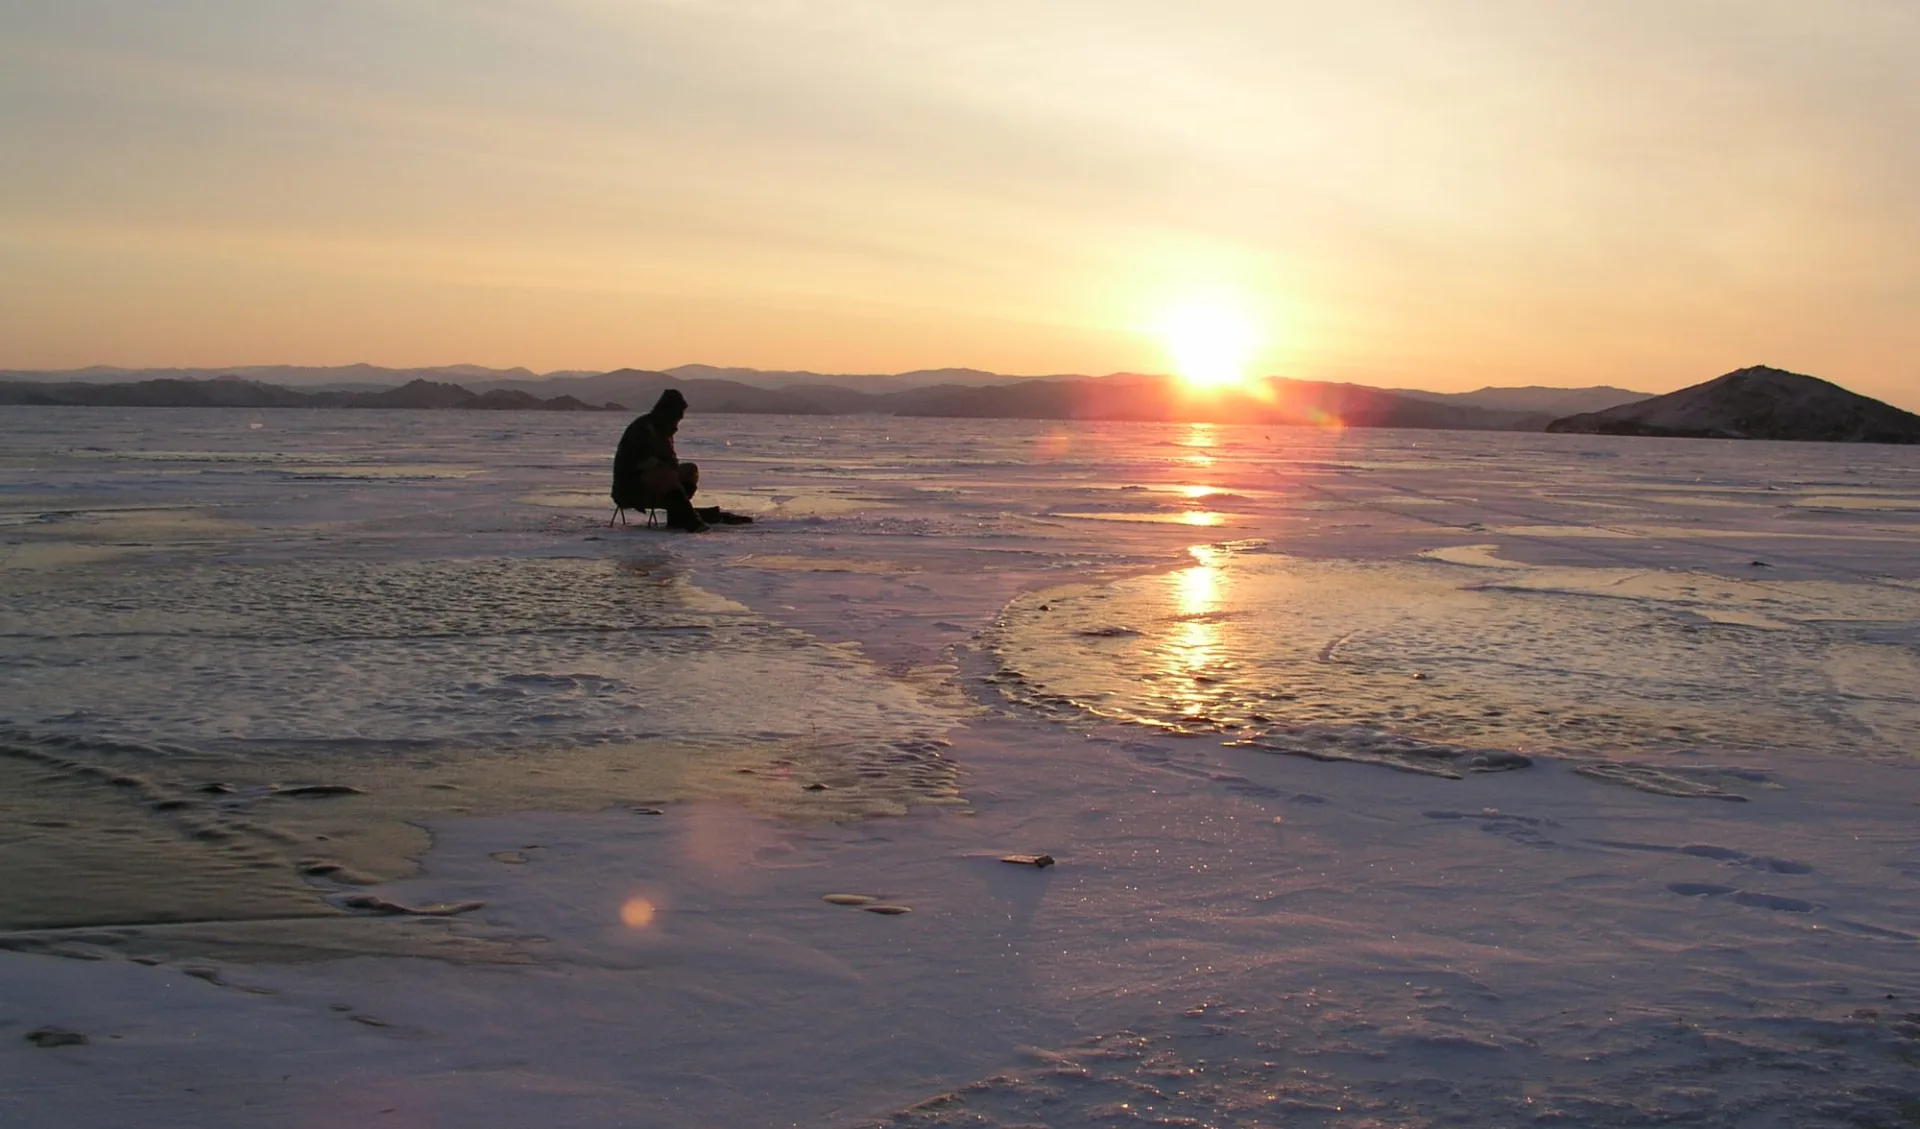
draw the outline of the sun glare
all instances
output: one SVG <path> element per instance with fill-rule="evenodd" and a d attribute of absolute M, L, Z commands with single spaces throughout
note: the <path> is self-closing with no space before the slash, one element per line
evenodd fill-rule
<path fill-rule="evenodd" d="M 1253 318 L 1241 307 L 1225 299 L 1194 300 L 1169 308 L 1158 321 L 1155 332 L 1178 377 L 1189 387 L 1200 391 L 1244 386 L 1250 376 L 1249 368 L 1259 342 Z"/>

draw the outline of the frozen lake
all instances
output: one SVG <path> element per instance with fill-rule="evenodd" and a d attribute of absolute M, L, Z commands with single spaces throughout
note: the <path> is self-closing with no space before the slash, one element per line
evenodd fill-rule
<path fill-rule="evenodd" d="M 680 438 L 715 502 L 759 520 L 694 536 L 607 525 L 609 455 L 627 416 L 520 413 L 6 409 L 0 417 L 0 944 L 0 1122 L 315 1125 L 394 1109 L 412 1124 L 866 1125 L 1899 1124 L 1920 1108 L 1920 832 L 1920 449 L 1480 433 L 699 414 Z M 406 904 L 486 902 L 452 917 L 367 916 L 366 892 Z M 20 1037 L 43 1023 L 90 1033 L 86 1047 L 37 1048 Z M 820 902 L 839 891 L 911 906 L 895 917 Z M 1044 872 L 999 863 L 1006 851 L 1053 853 Z"/>

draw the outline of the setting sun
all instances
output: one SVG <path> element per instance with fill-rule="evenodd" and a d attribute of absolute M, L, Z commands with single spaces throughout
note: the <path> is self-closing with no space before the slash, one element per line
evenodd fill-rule
<path fill-rule="evenodd" d="M 1250 378 L 1249 368 L 1259 340 L 1252 317 L 1240 306 L 1223 298 L 1194 300 L 1169 308 L 1158 321 L 1154 330 L 1177 375 L 1189 388 L 1216 389 L 1241 386 Z"/>

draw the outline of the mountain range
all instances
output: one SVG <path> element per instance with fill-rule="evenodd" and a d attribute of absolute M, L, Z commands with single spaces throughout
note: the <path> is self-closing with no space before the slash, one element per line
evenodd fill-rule
<path fill-rule="evenodd" d="M 203 380 L 230 377 L 306 390 L 339 391 L 382 391 L 416 380 L 460 383 L 480 393 L 496 387 L 515 387 L 538 394 L 549 382 L 605 375 L 601 370 L 560 370 L 539 373 L 523 367 L 498 368 L 469 364 L 406 368 L 390 368 L 361 363 L 342 366 L 306 366 L 276 365 L 211 368 L 132 368 L 100 366 L 63 370 L 0 370 L 0 380 L 48 383 L 128 383 L 159 379 Z M 1034 379 L 963 368 L 924 370 L 893 374 L 823 374 L 809 371 L 756 369 L 689 364 L 659 371 L 678 378 L 729 380 L 769 389 L 794 385 L 837 384 L 868 391 L 887 392 L 938 384 L 987 385 Z"/>
<path fill-rule="evenodd" d="M 0 403 L 120 406 L 190 406 L 585 410 L 602 405 L 643 410 L 667 387 L 678 387 L 700 412 L 815 415 L 867 413 L 934 417 L 1181 421 L 1538 431 L 1561 415 L 1645 399 L 1646 394 L 1615 388 L 1488 388 L 1461 394 L 1382 389 L 1364 385 L 1274 378 L 1237 389 L 1196 395 L 1171 377 L 1152 375 L 1017 377 L 963 368 L 868 376 L 688 366 L 663 371 L 624 369 L 601 373 L 567 372 L 539 375 L 524 369 L 491 369 L 466 365 L 427 369 L 389 369 L 359 365 L 330 368 L 275 366 L 213 370 L 132 370 L 99 368 L 61 372 L 0 372 Z"/>
<path fill-rule="evenodd" d="M 94 382 L 41 382 L 0 380 L 0 404 L 44 406 L 445 409 L 578 411 L 623 410 L 619 404 L 590 404 L 565 394 L 547 399 L 515 389 L 491 389 L 480 394 L 458 384 L 415 379 L 397 387 L 374 386 L 369 390 L 335 389 L 302 391 L 232 375 L 199 379 L 167 377 L 116 383 Z"/>

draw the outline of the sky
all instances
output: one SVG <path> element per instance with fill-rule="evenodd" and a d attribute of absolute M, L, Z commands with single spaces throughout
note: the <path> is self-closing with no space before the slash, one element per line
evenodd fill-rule
<path fill-rule="evenodd" d="M 1491 384 L 1618 385 L 1658 393 L 1758 362 L 1813 374 L 1914 409 L 1920 401 L 1920 3 L 1880 0 L 683 0 L 0 0 L 0 368 L 473 363 L 544 370 L 713 364 L 848 373 L 963 366 L 1020 374 L 1168 371 L 1182 348 L 1167 327 L 1220 327 L 1258 373 L 1454 391 Z"/>

